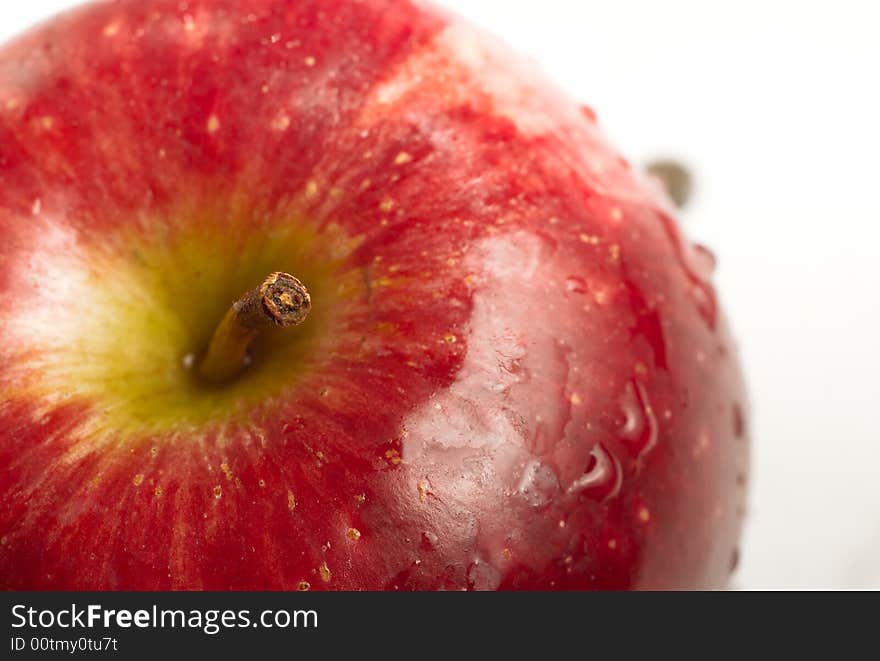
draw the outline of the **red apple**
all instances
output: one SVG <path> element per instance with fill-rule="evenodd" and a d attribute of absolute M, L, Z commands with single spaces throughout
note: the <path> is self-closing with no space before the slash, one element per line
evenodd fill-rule
<path fill-rule="evenodd" d="M 712 257 L 682 238 L 666 199 L 606 143 L 589 108 L 577 106 L 489 37 L 438 10 L 404 0 L 119 0 L 68 13 L 4 47 L 0 60 L 0 586 L 18 589 L 510 589 L 700 588 L 725 586 L 737 554 L 748 452 L 745 396 L 732 342 L 710 281 Z M 225 380 L 203 378 L 197 367 L 229 305 L 275 270 L 294 274 L 311 292 L 312 313 L 300 327 L 262 331 L 249 347 L 249 363 Z"/>

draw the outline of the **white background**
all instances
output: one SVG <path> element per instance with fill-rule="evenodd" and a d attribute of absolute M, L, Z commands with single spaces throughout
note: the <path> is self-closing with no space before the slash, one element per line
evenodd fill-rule
<path fill-rule="evenodd" d="M 738 585 L 747 588 L 880 588 L 880 202 L 880 5 L 869 0 L 808 1 L 748 0 L 727 3 L 692 0 L 529 0 L 445 0 L 446 5 L 486 26 L 535 59 L 567 90 L 596 109 L 607 132 L 634 162 L 669 153 L 684 158 L 698 173 L 698 196 L 683 219 L 690 236 L 713 247 L 719 258 L 718 284 L 740 343 L 753 403 L 754 467 L 751 509 Z M 69 0 L 32 0 L 0 3 L 0 40 L 73 3 Z"/>

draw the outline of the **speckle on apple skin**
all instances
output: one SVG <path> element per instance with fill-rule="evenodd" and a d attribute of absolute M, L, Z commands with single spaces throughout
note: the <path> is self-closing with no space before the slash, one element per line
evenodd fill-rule
<path fill-rule="evenodd" d="M 736 563 L 748 470 L 748 409 L 734 349 L 711 281 L 714 258 L 682 237 L 667 201 L 606 144 L 590 108 L 573 103 L 493 39 L 442 13 L 403 0 L 238 2 L 234 11 L 216 0 L 123 0 L 78 9 L 5 46 L 0 60 L 0 587 L 19 589 L 590 589 L 722 587 Z M 313 294 L 313 316 L 290 334 L 268 337 L 241 378 L 221 388 L 197 383 L 192 368 L 228 304 L 271 272 L 285 270 L 301 278 Z"/>

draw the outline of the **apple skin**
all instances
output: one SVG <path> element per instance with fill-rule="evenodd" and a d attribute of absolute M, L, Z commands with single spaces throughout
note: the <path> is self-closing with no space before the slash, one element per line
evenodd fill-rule
<path fill-rule="evenodd" d="M 735 350 L 710 280 L 714 259 L 681 236 L 668 201 L 605 142 L 591 111 L 570 101 L 493 39 L 439 10 L 405 1 L 125 0 L 92 5 L 63 15 L 9 44 L 0 53 L 0 587 L 16 589 L 675 589 L 724 587 L 736 562 L 748 464 L 747 405 Z M 192 383 L 180 361 L 201 348 L 231 302 L 268 272 L 289 268 L 312 289 L 313 314 L 302 328 L 268 339 L 240 382 L 218 389 Z"/>

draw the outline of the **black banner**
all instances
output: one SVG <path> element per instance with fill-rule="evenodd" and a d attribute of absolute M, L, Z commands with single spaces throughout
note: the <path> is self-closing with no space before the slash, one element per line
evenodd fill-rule
<path fill-rule="evenodd" d="M 272 653 L 271 658 L 299 656 L 304 652 L 333 658 L 345 654 L 354 659 L 367 654 L 419 659 L 440 653 L 468 657 L 478 652 L 529 654 L 539 658 L 578 650 L 584 657 L 609 644 L 625 656 L 637 650 L 679 649 L 698 644 L 706 653 L 740 647 L 751 655 L 770 638 L 784 642 L 790 650 L 806 642 L 815 653 L 818 640 L 827 636 L 837 654 L 863 636 L 874 636 L 880 593 L 498 593 L 494 594 L 436 593 L 47 593 L 9 592 L 0 598 L 7 637 L 0 658 L 133 658 L 231 656 Z"/>

